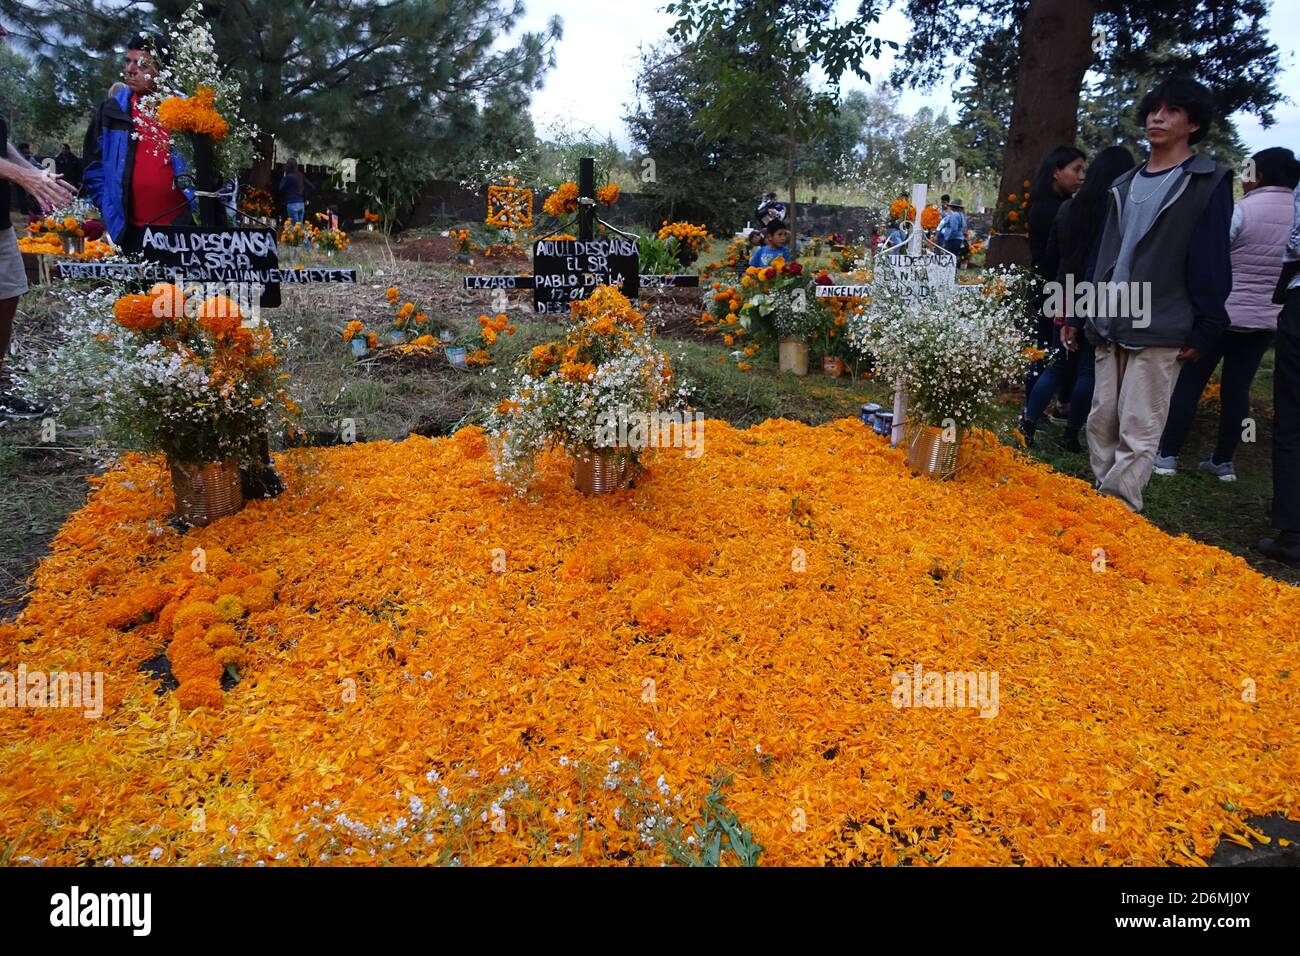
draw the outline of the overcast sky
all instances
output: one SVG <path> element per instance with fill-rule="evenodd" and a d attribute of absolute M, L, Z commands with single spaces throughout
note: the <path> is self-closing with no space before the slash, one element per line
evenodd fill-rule
<path fill-rule="evenodd" d="M 523 29 L 540 31 L 552 16 L 559 15 L 564 23 L 564 37 L 557 47 L 557 67 L 547 75 L 545 89 L 535 92 L 532 113 L 540 135 L 553 124 L 591 127 L 601 134 L 611 134 L 625 148 L 630 147 L 622 118 L 633 99 L 639 47 L 663 40 L 673 19 L 660 11 L 666 0 L 609 0 L 600 4 L 587 0 L 528 0 Z M 1265 131 L 1254 116 L 1237 115 L 1240 135 L 1251 152 L 1280 144 L 1300 153 L 1300 106 L 1290 101 L 1275 108 L 1276 125 Z M 1286 16 L 1284 9 L 1292 0 L 1275 0 L 1267 24 L 1271 38 L 1283 53 L 1279 89 L 1300 95 L 1300 69 L 1294 51 L 1300 48 L 1300 16 Z M 949 89 L 937 87 L 928 94 L 905 89 L 900 106 L 909 114 L 925 104 L 937 110 L 948 107 L 950 119 L 956 117 Z M 880 37 L 904 42 L 911 28 L 908 21 L 898 8 L 887 10 L 877 27 Z M 870 69 L 874 79 L 885 79 L 892 65 L 892 51 L 886 50 L 877 66 Z M 838 0 L 842 18 L 848 17 L 856 5 L 855 0 Z M 845 88 L 864 85 L 855 78 Z"/>

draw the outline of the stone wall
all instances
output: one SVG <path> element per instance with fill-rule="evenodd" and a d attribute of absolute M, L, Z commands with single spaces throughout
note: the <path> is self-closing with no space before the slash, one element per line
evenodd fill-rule
<path fill-rule="evenodd" d="M 406 229 L 456 222 L 482 222 L 486 214 L 486 190 L 470 190 L 453 181 L 434 180 L 427 183 L 413 209 L 398 222 L 398 229 Z M 827 235 L 838 232 L 851 240 L 870 235 L 873 226 L 884 224 L 878 211 L 869 208 L 818 203 L 799 203 L 797 226 L 801 235 Z M 308 205 L 311 214 L 336 204 L 345 229 L 354 226 L 360 221 L 367 204 L 358 195 L 329 187 L 330 169 L 323 167 L 304 167 L 304 173 L 319 189 Z M 635 226 L 653 227 L 659 224 L 651 222 L 652 198 L 643 194 L 623 192 L 614 208 L 600 207 L 599 216 L 614 225 L 624 228 Z M 991 214 L 967 213 L 968 221 L 977 234 L 985 234 L 991 224 Z M 535 215 L 540 217 L 544 193 L 538 191 L 535 200 Z M 284 167 L 278 165 L 273 172 L 273 183 L 278 183 Z"/>

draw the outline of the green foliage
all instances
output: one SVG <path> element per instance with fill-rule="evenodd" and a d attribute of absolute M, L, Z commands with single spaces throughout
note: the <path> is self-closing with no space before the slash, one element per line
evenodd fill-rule
<path fill-rule="evenodd" d="M 1090 152 L 1117 143 L 1134 148 L 1131 109 L 1156 78 L 1179 73 L 1195 77 L 1211 89 L 1221 117 L 1245 109 L 1271 124 L 1273 107 L 1281 101 L 1279 55 L 1263 24 L 1269 0 L 1151 0 L 1138 4 L 1122 0 L 1098 0 L 1093 26 L 1094 61 L 1088 75 L 1100 79 L 1084 85 L 1081 130 Z M 895 82 L 929 88 L 952 68 L 954 52 L 972 51 L 971 57 L 957 57 L 956 79 L 970 78 L 971 84 L 954 94 L 961 104 L 962 154 L 968 166 L 1000 163 L 1009 128 L 1015 79 L 1019 66 L 1019 34 L 1029 0 L 1000 0 L 997 4 L 967 0 L 906 0 L 907 18 L 926 29 L 913 30 L 892 77 Z M 1224 163 L 1240 149 L 1230 124 L 1221 129 L 1221 139 L 1207 138 L 1204 149 Z M 1055 36 L 1031 38 L 1039 58 L 1051 58 Z M 1060 90 L 1057 99 L 1069 100 L 1075 91 Z"/>
<path fill-rule="evenodd" d="M 678 258 L 676 239 L 660 240 L 656 234 L 638 230 L 638 242 L 641 273 L 647 275 L 673 274 L 678 272 L 681 264 Z"/>
<path fill-rule="evenodd" d="M 784 143 L 791 208 L 788 215 L 798 230 L 795 197 L 797 143 L 824 136 L 839 99 L 840 80 L 850 72 L 869 82 L 867 58 L 879 57 L 883 45 L 897 45 L 869 35 L 881 13 L 874 0 L 861 0 L 853 19 L 841 22 L 834 17 L 835 5 L 831 0 L 676 0 L 665 5 L 665 12 L 678 18 L 668 32 L 671 38 L 689 48 L 708 96 L 696 120 L 710 136 L 732 136 L 760 145 L 772 138 Z"/>
<path fill-rule="evenodd" d="M 755 139 L 765 135 L 787 136 L 789 120 L 794 122 L 796 135 L 803 138 L 821 129 L 838 98 L 839 82 L 849 71 L 870 82 L 865 63 L 869 57 L 878 57 L 883 46 L 894 44 L 871 37 L 868 31 L 880 18 L 874 2 L 862 3 L 855 19 L 842 23 L 834 19 L 834 4 L 828 0 L 676 0 L 664 6 L 665 12 L 678 18 L 669 31 L 671 38 L 692 47 L 711 98 L 700 116 L 703 127 L 717 132 L 747 134 Z M 823 76 L 822 83 L 813 87 L 814 70 Z"/>
<path fill-rule="evenodd" d="M 538 148 L 537 180 L 530 180 L 530 185 L 543 187 L 548 194 L 564 182 L 577 180 L 579 159 L 590 156 L 595 159 L 596 184 L 598 188 L 606 184 L 626 167 L 626 157 L 611 136 L 600 137 L 591 127 L 577 127 L 562 122 L 549 129 Z"/>
<path fill-rule="evenodd" d="M 1014 27 L 1004 26 L 981 41 L 970 60 L 969 84 L 954 90 L 954 100 L 959 104 L 957 129 L 958 163 L 967 168 L 1000 168 L 1010 120 L 1018 57 Z"/>
<path fill-rule="evenodd" d="M 526 110 L 529 94 L 554 62 L 554 45 L 563 32 L 559 19 L 553 17 L 544 30 L 512 36 L 524 13 L 522 0 L 488 0 L 466 5 L 442 0 L 245 0 L 238 4 L 204 4 L 204 10 L 214 30 L 221 64 L 247 75 L 251 119 L 264 131 L 298 152 L 356 157 L 378 144 L 395 153 L 420 150 L 454 174 L 494 144 L 533 143 Z M 5 25 L 35 37 L 38 57 L 56 66 L 54 91 L 84 115 L 105 95 L 104 77 L 119 70 L 123 42 L 138 30 L 179 15 L 193 0 L 151 0 L 111 5 L 98 0 L 73 0 L 52 4 L 39 0 L 0 0 Z"/>
<path fill-rule="evenodd" d="M 385 150 L 358 158 L 356 169 L 358 189 L 372 199 L 376 210 L 383 217 L 383 229 L 390 232 L 395 221 L 415 204 L 425 183 L 432 175 L 432 166 L 427 157 L 414 151 Z"/>
<path fill-rule="evenodd" d="M 732 775 L 720 770 L 712 779 L 712 788 L 704 798 L 703 818 L 694 825 L 693 843 L 683 840 L 681 826 L 675 825 L 669 829 L 665 846 L 674 861 L 689 867 L 709 866 L 714 867 L 722 865 L 724 854 L 730 851 L 737 859 L 739 865 L 749 867 L 757 866 L 764 847 L 756 842 L 750 829 L 741 825 L 735 812 L 727 806 L 724 789 L 733 782 Z"/>
<path fill-rule="evenodd" d="M 970 62 L 970 83 L 953 94 L 960 105 L 957 135 L 959 164 L 969 169 L 1000 166 L 1009 127 L 1018 60 L 1014 27 L 1004 26 L 982 41 Z M 1145 139 L 1135 113 L 1136 104 L 1173 66 L 1138 68 L 1129 60 L 1120 61 L 1127 64 L 1122 71 L 1098 71 L 1086 79 L 1080 102 L 1078 144 L 1090 157 L 1112 145 L 1125 146 L 1136 156 L 1145 152 Z M 1232 120 L 1219 117 L 1207 138 L 1196 148 L 1220 162 L 1236 166 L 1246 153 Z M 1169 64 L 1175 60 L 1168 55 L 1152 57 L 1155 62 Z"/>
<path fill-rule="evenodd" d="M 637 98 L 625 119 L 631 138 L 641 158 L 632 165 L 638 189 L 653 200 L 649 215 L 652 222 L 685 220 L 704 223 L 715 233 L 728 232 L 742 225 L 750 215 L 762 185 L 768 181 L 770 157 L 748 144 L 742 136 L 709 132 L 699 121 L 708 99 L 702 72 L 693 55 L 679 46 L 663 45 L 644 50 L 637 79 Z"/>
<path fill-rule="evenodd" d="M 85 124 L 85 115 L 77 115 L 54 94 L 55 86 L 50 65 L 36 62 L 22 52 L 9 46 L 0 45 L 0 111 L 4 112 L 9 128 L 9 139 L 15 143 L 29 141 L 35 153 L 48 156 L 56 153 L 65 140 L 78 151 Z"/>

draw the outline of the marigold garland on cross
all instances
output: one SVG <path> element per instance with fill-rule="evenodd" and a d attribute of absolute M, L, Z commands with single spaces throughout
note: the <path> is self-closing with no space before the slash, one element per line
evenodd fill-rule
<path fill-rule="evenodd" d="M 488 207 L 486 224 L 505 229 L 527 229 L 533 226 L 533 193 L 531 189 L 510 184 L 492 184 L 488 186 Z"/>

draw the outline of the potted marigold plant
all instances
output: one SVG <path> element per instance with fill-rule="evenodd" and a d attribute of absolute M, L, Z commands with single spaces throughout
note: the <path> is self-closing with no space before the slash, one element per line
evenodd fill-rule
<path fill-rule="evenodd" d="M 649 421 L 654 413 L 672 409 L 682 400 L 668 356 L 655 347 L 653 335 L 641 315 L 616 288 L 603 286 L 571 306 L 572 327 L 564 339 L 538 345 L 520 359 L 509 395 L 496 405 L 487 422 L 497 477 L 522 489 L 533 477 L 536 456 L 551 447 L 563 447 L 573 457 L 575 487 L 587 494 L 599 494 L 623 486 L 639 468 L 649 436 L 635 424 Z"/>
<path fill-rule="evenodd" d="M 101 383 L 111 436 L 118 447 L 166 454 L 172 478 L 177 518 L 186 525 L 203 525 L 243 507 L 240 468 L 257 468 L 262 462 L 264 435 L 299 410 L 286 391 L 270 329 L 264 325 L 246 327 L 238 304 L 223 296 L 189 296 L 178 286 L 158 283 L 146 294 L 124 294 L 113 303 L 113 323 L 92 333 L 95 346 L 102 350 Z"/>
<path fill-rule="evenodd" d="M 990 278 L 981 287 L 935 287 L 929 297 L 917 299 L 887 282 L 878 282 L 869 303 L 848 317 L 849 341 L 862 354 L 872 356 L 880 374 L 908 397 L 904 431 L 910 465 L 933 477 L 947 478 L 955 474 L 962 435 L 976 427 L 995 427 L 998 396 L 1002 383 L 1017 380 L 1026 366 L 1029 345 L 1018 323 L 1024 307 L 1024 277 L 1007 273 Z"/>
<path fill-rule="evenodd" d="M 688 267 L 695 261 L 704 245 L 712 239 L 705 227 L 682 221 L 669 223 L 664 222 L 657 234 L 658 239 L 666 243 L 670 252 L 674 255 L 682 267 Z"/>
<path fill-rule="evenodd" d="M 98 239 L 103 233 L 102 223 L 97 220 L 98 212 L 93 205 L 83 199 L 76 199 L 69 205 L 53 211 L 44 217 L 34 218 L 26 228 L 31 237 L 57 242 L 59 252 L 71 256 L 83 255 L 87 238 Z"/>
<path fill-rule="evenodd" d="M 751 341 L 740 353 L 745 358 L 751 357 L 762 348 L 776 342 L 781 369 L 801 375 L 807 374 L 808 340 L 825 328 L 828 316 L 815 295 L 815 282 L 800 263 L 787 263 L 779 256 L 767 268 L 747 267 L 737 287 L 715 282 L 710 311 L 702 316 L 702 322 L 712 330 L 721 334 L 724 344 L 731 347 L 745 337 Z M 751 366 L 741 359 L 737 366 L 747 371 Z"/>
<path fill-rule="evenodd" d="M 778 338 L 778 357 L 780 370 L 799 376 L 808 375 L 809 341 L 824 331 L 827 316 L 816 297 L 801 284 L 779 288 L 770 292 L 757 294 L 744 306 L 743 315 L 758 316 L 769 321 Z"/>

